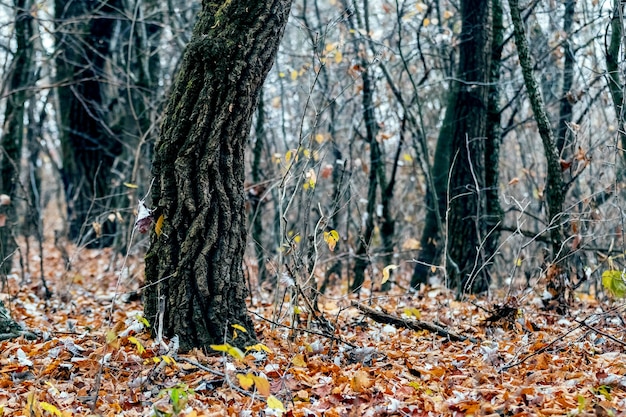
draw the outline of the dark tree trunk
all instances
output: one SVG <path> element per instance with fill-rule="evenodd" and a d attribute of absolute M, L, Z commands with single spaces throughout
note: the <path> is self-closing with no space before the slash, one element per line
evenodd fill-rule
<path fill-rule="evenodd" d="M 69 237 L 74 240 L 86 238 L 86 232 L 93 231 L 88 240 L 91 246 L 106 246 L 112 244 L 115 223 L 106 219 L 113 209 L 110 205 L 111 183 L 111 169 L 115 159 L 122 151 L 121 139 L 113 136 L 109 127 L 107 116 L 111 100 L 107 93 L 106 78 L 106 62 L 110 54 L 110 47 L 116 21 L 113 16 L 121 7 L 121 0 L 96 1 L 92 0 L 76 0 L 71 2 L 55 0 L 56 24 L 56 55 L 59 113 L 59 130 L 63 160 L 62 177 L 67 205 L 67 213 L 69 225 Z"/>
<path fill-rule="evenodd" d="M 480 292 L 487 290 L 489 285 L 489 276 L 485 273 L 486 254 L 480 249 L 486 236 L 484 216 L 486 215 L 485 180 L 485 155 L 486 143 L 491 52 L 491 7 L 490 0 L 466 0 L 461 2 L 462 26 L 458 73 L 461 81 L 456 99 L 455 130 L 452 136 L 452 148 L 454 153 L 451 163 L 449 198 L 450 203 L 448 221 L 448 256 L 447 271 L 450 284 L 463 291 Z"/>
<path fill-rule="evenodd" d="M 15 198 L 19 176 L 24 135 L 25 102 L 27 98 L 27 86 L 34 81 L 34 72 L 31 67 L 33 49 L 30 40 L 32 36 L 32 17 L 30 13 L 31 2 L 27 0 L 16 0 L 15 5 L 16 12 L 15 29 L 16 49 L 10 69 L 9 80 L 9 94 L 6 101 L 4 120 L 0 142 L 0 194 L 5 194 L 11 198 L 11 204 L 0 206 L 0 214 L 6 216 L 6 221 L 0 227 L 0 271 L 6 275 L 11 269 L 12 254 L 15 250 L 16 246 L 13 235 L 15 231 L 14 227 L 17 223 L 15 205 Z"/>
<path fill-rule="evenodd" d="M 490 257 L 483 248 L 488 228 L 484 218 L 487 214 L 486 171 L 486 151 L 487 141 L 489 81 L 491 77 L 490 69 L 492 53 L 491 0 L 463 0 L 461 4 L 462 28 L 460 39 L 457 81 L 453 82 L 445 117 L 438 141 L 433 169 L 435 190 L 430 190 L 429 209 L 421 241 L 422 248 L 412 281 L 413 287 L 423 283 L 431 265 L 436 263 L 443 249 L 443 227 L 447 226 L 447 246 L 445 262 L 449 285 L 463 291 L 478 292 L 486 290 L 490 282 L 485 261 Z"/>
<path fill-rule="evenodd" d="M 485 254 L 489 257 L 496 256 L 500 240 L 500 227 L 504 214 L 499 198 L 499 168 L 500 146 L 502 141 L 500 99 L 500 77 L 501 59 L 504 42 L 503 10 L 501 0 L 491 0 L 492 10 L 492 45 L 488 103 L 487 132 L 485 150 L 486 211 L 485 226 L 486 237 Z M 487 263 L 492 264 L 493 260 L 488 258 Z M 486 269 L 485 273 L 490 273 L 490 269 Z"/>
<path fill-rule="evenodd" d="M 155 218 L 164 217 L 162 233 L 152 232 L 150 249 L 146 257 L 146 271 L 145 312 L 155 331 L 169 337 L 178 335 L 182 351 L 229 341 L 241 346 L 255 338 L 253 325 L 247 313 L 245 299 L 247 295 L 242 266 L 246 235 L 244 195 L 244 152 L 251 125 L 251 119 L 263 81 L 272 65 L 289 13 L 291 0 L 229 0 L 220 4 L 205 0 L 192 37 L 183 57 L 183 61 L 169 100 L 160 137 L 155 146 L 153 200 Z M 248 333 L 232 339 L 234 324 L 243 325 Z"/>

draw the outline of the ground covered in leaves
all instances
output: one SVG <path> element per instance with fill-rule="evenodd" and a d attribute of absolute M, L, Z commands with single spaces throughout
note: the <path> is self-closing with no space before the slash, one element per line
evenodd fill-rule
<path fill-rule="evenodd" d="M 260 415 L 307 416 L 539 416 L 548 415 L 613 416 L 626 415 L 626 356 L 624 349 L 623 305 L 579 294 L 569 316 L 559 316 L 543 310 L 540 295 L 530 292 L 457 302 L 447 289 L 432 287 L 410 294 L 398 288 L 386 293 L 363 291 L 358 302 L 410 324 L 417 320 L 469 338 L 459 342 L 432 332 L 376 322 L 350 304 L 358 299 L 339 285 L 318 301 L 323 315 L 310 319 L 304 306 L 295 306 L 288 300 L 258 291 L 250 303 L 260 343 L 243 352 L 224 344 L 215 352 L 176 353 L 175 341 L 154 342 L 145 326 L 140 299 L 132 292 L 141 286 L 141 261 L 114 259 L 110 251 L 71 251 L 72 269 L 65 272 L 64 263 L 54 247 L 46 247 L 44 260 L 45 278 L 53 296 L 45 299 L 34 254 L 25 263 L 31 274 L 17 267 L 4 289 L 3 300 L 16 320 L 37 334 L 37 340 L 16 339 L 0 341 L 0 415 L 48 416 L 114 415 L 137 416 L 256 416 Z M 289 279 L 279 284 L 289 294 Z"/>

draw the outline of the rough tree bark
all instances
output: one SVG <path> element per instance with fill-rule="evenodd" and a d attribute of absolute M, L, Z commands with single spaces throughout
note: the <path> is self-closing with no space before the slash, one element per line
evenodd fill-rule
<path fill-rule="evenodd" d="M 114 222 L 106 219 L 111 212 L 110 201 L 111 169 L 115 159 L 122 151 L 121 139 L 114 136 L 110 130 L 108 120 L 109 107 L 113 99 L 105 81 L 108 75 L 106 65 L 109 56 L 116 20 L 112 18 L 121 8 L 121 0 L 94 1 L 90 0 L 77 0 L 73 1 L 55 0 L 55 39 L 57 51 L 55 58 L 58 84 L 57 93 L 59 106 L 58 111 L 59 134 L 63 158 L 62 177 L 67 205 L 70 240 L 86 239 L 86 232 L 92 230 L 96 235 L 87 239 L 91 246 L 107 246 L 112 243 L 115 226 Z"/>
<path fill-rule="evenodd" d="M 171 337 L 178 334 L 182 351 L 226 341 L 242 346 L 255 339 L 253 324 L 247 313 L 245 300 L 247 293 L 242 268 L 246 236 L 244 193 L 244 152 L 251 125 L 251 119 L 263 81 L 272 65 L 290 10 L 291 0 L 225 0 L 220 2 L 204 0 L 191 40 L 185 51 L 182 64 L 169 100 L 159 140 L 155 146 L 153 199 L 155 219 L 164 216 L 161 233 L 152 232 L 150 248 L 146 258 L 145 313 L 156 332 Z M 249 331 L 233 340 L 233 324 L 244 326 Z"/>
<path fill-rule="evenodd" d="M 439 134 L 433 168 L 433 179 L 435 190 L 429 190 L 429 210 L 421 240 L 422 249 L 413 275 L 412 286 L 417 287 L 426 280 L 430 264 L 434 264 L 445 248 L 446 256 L 445 262 L 449 286 L 472 292 L 481 292 L 488 288 L 490 280 L 485 263 L 490 255 L 485 252 L 485 240 L 488 234 L 487 224 L 484 220 L 488 213 L 486 200 L 490 194 L 486 193 L 486 148 L 488 125 L 489 82 L 491 78 L 492 39 L 491 0 L 465 0 L 461 2 L 462 28 L 460 39 L 457 78 L 452 84 L 443 124 Z M 446 232 L 448 240 L 446 249 L 442 238 Z"/>

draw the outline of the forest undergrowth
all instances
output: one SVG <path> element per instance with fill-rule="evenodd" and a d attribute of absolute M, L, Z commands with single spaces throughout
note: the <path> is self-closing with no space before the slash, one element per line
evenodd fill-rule
<path fill-rule="evenodd" d="M 16 320 L 37 335 L 36 341 L 23 338 L 0 341 L 0 415 L 13 416 L 121 416 L 430 416 L 613 416 L 626 415 L 626 360 L 624 336 L 623 304 L 577 293 L 569 314 L 563 317 L 543 310 L 539 285 L 532 290 L 493 294 L 489 297 L 455 301 L 453 292 L 441 287 L 428 287 L 412 294 L 396 286 L 384 294 L 363 289 L 360 295 L 348 295 L 347 284 L 331 287 L 318 301 L 320 313 L 330 326 L 320 326 L 310 320 L 306 309 L 273 294 L 255 290 L 249 304 L 259 342 L 244 352 L 227 344 L 215 346 L 215 352 L 177 353 L 175 340 L 155 341 L 150 335 L 137 291 L 142 286 L 142 260 L 130 257 L 121 272 L 122 259 L 113 260 L 110 250 L 80 250 L 72 255 L 72 269 L 66 272 L 63 258 L 50 242 L 45 244 L 45 279 L 54 296 L 44 299 L 35 256 L 26 262 L 30 275 L 17 266 L 3 289 L 3 300 Z M 395 319 L 395 325 L 376 322 L 354 306 L 359 303 Z M 398 274 L 393 278 L 406 287 L 411 277 Z M 432 324 L 444 333 L 423 329 Z M 454 341 L 446 332 L 466 340 Z"/>

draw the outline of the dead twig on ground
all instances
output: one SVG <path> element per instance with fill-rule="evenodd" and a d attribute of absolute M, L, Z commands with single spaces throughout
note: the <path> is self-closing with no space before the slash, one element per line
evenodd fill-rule
<path fill-rule="evenodd" d="M 351 304 L 367 316 L 380 323 L 393 325 L 397 327 L 402 327 L 409 328 L 413 330 L 425 330 L 436 334 L 442 337 L 447 338 L 452 341 L 469 341 L 473 343 L 480 343 L 477 339 L 456 333 L 436 324 L 429 322 L 413 319 L 405 319 L 375 310 L 360 303 L 353 301 Z"/>

